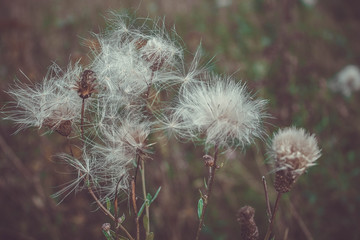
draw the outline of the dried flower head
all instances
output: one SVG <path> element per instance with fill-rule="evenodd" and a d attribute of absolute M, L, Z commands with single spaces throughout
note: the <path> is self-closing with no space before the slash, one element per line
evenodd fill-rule
<path fill-rule="evenodd" d="M 276 191 L 283 193 L 290 191 L 293 185 L 300 175 L 302 175 L 308 167 L 315 165 L 315 161 L 320 157 L 320 152 L 314 135 L 310 135 L 303 129 L 298 129 L 294 127 L 290 127 L 282 130 L 275 134 L 272 141 L 271 151 L 275 174 L 276 174 L 275 181 L 275 187 Z"/>
<path fill-rule="evenodd" d="M 97 87 L 101 97 L 106 97 L 113 98 L 117 95 L 125 95 L 131 102 L 138 101 L 147 92 L 150 87 L 164 84 L 168 85 L 170 81 L 175 78 L 173 71 L 183 62 L 183 51 L 181 47 L 177 45 L 175 39 L 170 36 L 165 29 L 164 24 L 159 24 L 160 21 L 156 21 L 144 20 L 141 26 L 141 20 L 137 19 L 132 20 L 128 17 L 115 15 L 115 19 L 113 21 L 115 30 L 106 34 L 96 36 L 100 47 L 99 49 L 93 49 L 94 60 L 90 68 L 96 73 L 98 78 Z M 146 26 L 150 24 L 154 24 L 152 28 Z M 140 26 L 134 29 L 134 25 Z"/>
<path fill-rule="evenodd" d="M 242 240 L 256 240 L 259 238 L 259 234 L 257 226 L 254 219 L 255 211 L 255 209 L 250 206 L 245 206 L 240 209 L 239 210 L 237 214 L 237 220 L 239 223 L 241 227 L 241 234 Z"/>
<path fill-rule="evenodd" d="M 95 73 L 93 71 L 89 70 L 85 70 L 81 75 L 81 76 L 77 82 L 76 85 L 75 89 L 76 89 L 78 93 L 81 98 L 85 99 L 91 96 L 91 94 L 95 92 L 95 86 L 96 86 L 94 82 L 96 79 Z"/>
<path fill-rule="evenodd" d="M 262 121 L 265 116 L 264 111 L 266 101 L 262 100 L 253 100 L 252 96 L 248 93 L 244 85 L 235 82 L 230 79 L 224 79 L 218 76 L 210 75 L 207 82 L 203 82 L 199 84 L 192 84 L 182 90 L 178 105 L 176 108 L 175 115 L 180 116 L 183 127 L 193 139 L 201 137 L 205 139 L 205 145 L 208 146 L 218 145 L 220 147 L 231 147 L 244 146 L 252 142 L 255 137 L 261 137 L 263 132 L 262 127 Z"/>

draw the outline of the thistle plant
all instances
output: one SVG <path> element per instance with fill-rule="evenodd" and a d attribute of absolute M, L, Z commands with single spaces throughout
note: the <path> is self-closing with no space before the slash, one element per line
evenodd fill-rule
<path fill-rule="evenodd" d="M 242 147 L 253 142 L 254 137 L 261 137 L 262 133 L 262 122 L 265 115 L 264 110 L 266 101 L 262 100 L 254 100 L 246 90 L 245 86 L 230 79 L 212 75 L 206 75 L 204 81 L 186 86 L 181 92 L 177 105 L 173 113 L 185 127 L 186 133 L 180 133 L 187 135 L 194 140 L 198 140 L 203 142 L 206 149 L 213 147 L 214 151 L 213 156 L 204 155 L 205 165 L 208 169 L 208 178 L 207 182 L 206 193 L 202 195 L 199 201 L 200 206 L 199 217 L 200 219 L 196 239 L 199 239 L 200 232 L 202 228 L 206 209 L 209 201 L 216 171 L 219 167 L 217 163 L 219 150 L 231 148 Z"/>
<path fill-rule="evenodd" d="M 142 218 L 146 240 L 154 239 L 154 234 L 150 228 L 150 207 L 160 192 L 160 186 L 154 195 L 147 192 L 146 184 L 145 164 L 151 159 L 156 138 L 150 138 L 154 133 L 160 131 L 181 140 L 197 142 L 204 146 L 204 164 L 208 171 L 207 182 L 198 202 L 199 224 L 196 231 L 195 239 L 199 239 L 213 188 L 215 174 L 220 168 L 219 159 L 221 153 L 231 149 L 242 149 L 265 136 L 263 122 L 269 116 L 265 112 L 267 101 L 256 99 L 243 83 L 225 75 L 217 75 L 201 64 L 201 52 L 199 47 L 188 66 L 184 60 L 184 48 L 178 44 L 176 32 L 169 34 L 161 21 L 132 19 L 123 15 L 116 15 L 110 21 L 113 29 L 102 34 L 94 34 L 95 43 L 90 50 L 90 64 L 82 66 L 79 62 L 69 64 L 65 71 L 53 63 L 42 82 L 30 85 L 17 81 L 7 92 L 14 100 L 5 107 L 3 113 L 6 119 L 14 121 L 18 126 L 17 132 L 30 127 L 45 128 L 51 132 L 57 132 L 68 139 L 70 152 L 57 154 L 57 158 L 73 168 L 76 177 L 52 197 L 63 199 L 74 191 L 87 190 L 98 206 L 114 223 L 103 223 L 102 230 L 107 239 L 142 239 L 140 224 Z M 290 128 L 279 132 L 274 138 L 271 152 L 273 157 L 274 172 L 276 173 L 275 188 L 279 192 L 274 211 L 268 210 L 271 220 L 266 238 L 270 236 L 277 205 L 281 194 L 290 191 L 294 183 L 298 178 L 320 155 L 315 138 L 300 130 Z M 242 227 L 244 239 L 258 239 L 259 233 L 254 218 L 255 210 L 248 206 L 240 210 L 238 217 Z M 131 234 L 123 225 L 124 217 L 119 217 L 118 201 L 121 195 L 125 195 L 131 203 L 136 232 Z M 138 197 L 137 188 L 140 183 L 142 187 L 142 202 Z M 81 153 L 71 151 L 75 144 Z M 162 91 L 168 95 L 165 100 L 161 96 Z M 140 173 L 141 181 L 137 179 Z"/>
<path fill-rule="evenodd" d="M 275 180 L 274 187 L 278 194 L 275 203 L 274 210 L 272 211 L 269 225 L 265 239 L 266 240 L 270 238 L 271 231 L 280 198 L 282 194 L 290 191 L 296 181 L 306 170 L 308 168 L 314 165 L 316 160 L 320 157 L 320 150 L 314 135 L 307 134 L 304 129 L 298 129 L 294 127 L 290 127 L 279 131 L 274 135 L 270 149 L 271 160 L 275 174 Z"/>

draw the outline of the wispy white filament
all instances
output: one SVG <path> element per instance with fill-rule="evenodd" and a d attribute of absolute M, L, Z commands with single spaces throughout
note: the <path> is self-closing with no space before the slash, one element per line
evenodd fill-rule
<path fill-rule="evenodd" d="M 13 121 L 19 126 L 17 131 L 30 127 L 36 127 L 40 128 L 47 125 L 53 129 L 56 129 L 62 121 L 67 121 L 76 122 L 80 117 L 79 113 L 81 110 L 81 101 L 75 89 L 73 89 L 74 84 L 81 72 L 81 67 L 76 63 L 73 67 L 70 63 L 67 70 L 63 71 L 55 64 L 50 67 L 50 70 L 42 82 L 36 84 L 31 86 L 18 82 L 8 91 L 8 94 L 12 96 L 14 100 L 4 112 L 6 116 L 5 118 Z"/>

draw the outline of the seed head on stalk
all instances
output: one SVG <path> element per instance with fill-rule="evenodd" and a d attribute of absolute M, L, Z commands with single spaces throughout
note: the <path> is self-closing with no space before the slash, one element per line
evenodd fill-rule
<path fill-rule="evenodd" d="M 316 160 L 321 156 L 320 151 L 315 136 L 307 133 L 302 128 L 298 129 L 294 127 L 290 127 L 279 131 L 274 135 L 270 151 L 272 156 L 272 162 L 275 174 L 275 189 L 280 193 L 284 193 L 290 191 L 293 185 L 300 176 L 304 173 L 306 169 L 314 165 Z"/>
<path fill-rule="evenodd" d="M 18 131 L 31 127 L 36 127 L 41 128 L 44 126 L 48 127 L 52 130 L 59 132 L 61 135 L 68 136 L 72 131 L 73 127 L 73 123 L 79 121 L 79 113 L 81 110 L 81 101 L 78 101 L 78 97 L 76 91 L 72 89 L 73 82 L 82 71 L 78 63 L 72 65 L 71 62 L 65 72 L 58 66 L 54 64 L 50 67 L 48 73 L 41 82 L 29 85 L 16 81 L 14 86 L 8 90 L 8 94 L 14 99 L 6 108 L 4 112 L 5 118 L 14 121 L 18 126 Z"/>
<path fill-rule="evenodd" d="M 180 120 L 180 122 L 187 127 L 182 129 L 187 132 L 179 135 L 189 135 L 193 140 L 204 139 L 206 147 L 215 146 L 227 148 L 236 147 L 242 147 L 253 142 L 255 137 L 261 137 L 263 133 L 262 124 L 263 120 L 266 115 L 264 112 L 266 101 L 262 100 L 255 100 L 247 91 L 245 85 L 236 82 L 229 78 L 225 78 L 214 75 L 206 75 L 205 81 L 195 84 L 191 84 L 182 90 L 176 107 L 174 113 Z"/>

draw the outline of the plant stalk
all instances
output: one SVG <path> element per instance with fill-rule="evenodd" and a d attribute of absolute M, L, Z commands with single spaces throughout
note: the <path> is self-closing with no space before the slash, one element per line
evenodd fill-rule
<path fill-rule="evenodd" d="M 142 166 L 141 164 L 142 169 L 141 173 L 142 183 L 144 199 L 145 203 L 147 200 L 146 182 L 145 175 L 145 164 L 143 159 L 141 162 Z M 146 235 L 149 235 L 150 231 L 150 220 L 149 209 L 149 205 L 147 204 L 145 204 L 145 207 L 147 219 L 148 220 L 147 223 Z"/>
<path fill-rule="evenodd" d="M 81 113 L 81 126 L 80 124 L 81 130 L 81 134 L 83 141 L 84 139 L 84 118 L 85 104 L 85 100 L 86 99 L 82 98 L 82 102 Z"/>
<path fill-rule="evenodd" d="M 133 179 L 131 182 L 131 189 L 132 203 L 135 217 L 136 229 L 136 240 L 140 240 L 140 229 L 138 213 L 136 202 L 135 184 L 135 180 Z"/>
<path fill-rule="evenodd" d="M 118 222 L 115 218 L 104 206 L 97 197 L 90 186 L 89 185 L 88 190 L 89 192 L 96 202 L 102 211 L 114 221 L 120 229 L 124 231 L 127 236 L 130 240 L 134 240 L 134 239 L 122 224 Z"/>
<path fill-rule="evenodd" d="M 202 213 L 200 217 L 199 223 L 197 231 L 196 238 L 194 239 L 198 240 L 200 235 L 201 230 L 203 226 L 203 223 L 206 209 L 208 205 L 209 199 L 212 192 L 212 188 L 214 180 L 215 174 L 215 172 L 217 168 L 217 163 L 216 165 L 218 153 L 218 147 L 219 146 L 215 145 L 215 150 L 213 159 L 214 159 L 213 165 L 209 167 L 209 174 L 207 184 L 207 188 L 206 195 L 203 196 L 204 204 L 203 203 Z"/>
<path fill-rule="evenodd" d="M 266 235 L 264 239 L 265 240 L 269 240 L 271 234 L 274 221 L 277 210 L 278 209 L 279 201 L 282 195 L 282 193 L 278 192 L 274 207 L 274 209 L 273 209 L 270 222 L 268 226 Z"/>
<path fill-rule="evenodd" d="M 265 177 L 266 176 L 262 176 L 262 181 L 264 189 L 266 203 L 267 209 L 267 213 L 269 224 L 271 221 L 272 214 L 271 210 L 269 198 L 268 194 L 267 183 Z"/>

